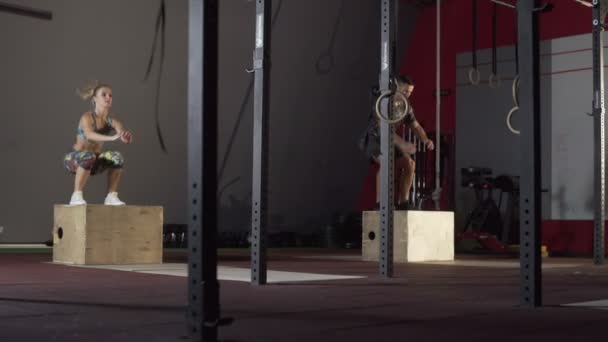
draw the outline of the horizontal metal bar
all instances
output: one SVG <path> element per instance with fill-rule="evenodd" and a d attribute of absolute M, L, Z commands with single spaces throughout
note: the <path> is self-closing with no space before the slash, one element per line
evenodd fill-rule
<path fill-rule="evenodd" d="M 497 0 L 489 0 L 495 3 L 509 7 L 514 9 L 517 7 L 514 5 L 503 1 Z"/>
<path fill-rule="evenodd" d="M 581 0 L 575 0 L 575 2 L 579 3 L 585 6 L 592 8 L 593 6 L 593 4 L 587 1 Z"/>

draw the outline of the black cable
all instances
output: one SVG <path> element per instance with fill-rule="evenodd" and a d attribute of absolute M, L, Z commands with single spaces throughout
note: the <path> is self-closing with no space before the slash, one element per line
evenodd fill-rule
<path fill-rule="evenodd" d="M 251 78 L 240 107 L 235 124 L 228 140 L 227 147 L 219 167 L 218 176 L 218 182 L 221 182 L 230 155 L 241 123 L 244 116 L 253 91 L 254 84 L 254 80 L 255 79 Z M 276 8 L 271 20 L 271 30 L 273 30 L 278 20 L 281 10 L 283 6 L 283 0 L 279 0 L 277 4 L 276 3 Z M 265 58 L 269 58 L 271 56 L 265 56 Z"/>
<path fill-rule="evenodd" d="M 477 56 L 476 52 L 477 44 L 477 0 L 472 0 L 472 64 L 473 68 L 477 69 Z"/>
<path fill-rule="evenodd" d="M 165 46 L 166 16 L 165 0 L 161 0 L 159 10 L 157 16 L 155 28 L 155 33 L 149 61 L 144 79 L 147 80 L 150 75 L 155 55 L 159 32 L 160 32 L 160 55 L 159 70 L 156 87 L 155 106 L 155 124 L 157 136 L 162 150 L 163 152 L 167 153 L 166 147 L 161 129 L 159 115 L 159 107 L 160 89 L 164 62 Z"/>
<path fill-rule="evenodd" d="M 515 45 L 514 43 L 515 51 L 515 70 L 516 76 L 519 75 L 519 62 L 518 55 L 519 57 L 518 40 L 518 34 L 517 23 L 516 21 L 515 28 Z"/>
<path fill-rule="evenodd" d="M 37 9 L 29 7 L 11 4 L 5 3 L 0 3 L 0 12 L 4 12 L 24 16 L 46 20 L 52 20 L 53 16 L 52 12 L 44 10 Z"/>
<path fill-rule="evenodd" d="M 492 17 L 492 73 L 497 76 L 497 18 L 498 20 L 497 13 L 497 4 L 493 2 Z"/>
<path fill-rule="evenodd" d="M 472 65 L 468 73 L 468 79 L 472 85 L 478 85 L 480 80 L 480 76 L 479 71 L 477 67 L 477 10 L 477 0 L 471 0 L 472 19 L 472 49 L 471 53 L 472 53 L 471 59 L 472 61 Z"/>
<path fill-rule="evenodd" d="M 332 70 L 334 66 L 335 60 L 333 52 L 338 31 L 344 12 L 345 4 L 345 0 L 342 0 L 339 5 L 338 13 L 335 21 L 333 26 L 332 33 L 330 37 L 330 41 L 328 46 L 318 57 L 315 66 L 317 73 L 323 75 L 327 74 Z"/>
<path fill-rule="evenodd" d="M 492 46 L 491 67 L 492 71 L 489 78 L 488 82 L 490 87 L 493 88 L 499 87 L 501 83 L 500 77 L 498 76 L 497 67 L 498 63 L 497 58 L 497 38 L 498 16 L 498 4 L 494 2 L 492 9 Z"/>

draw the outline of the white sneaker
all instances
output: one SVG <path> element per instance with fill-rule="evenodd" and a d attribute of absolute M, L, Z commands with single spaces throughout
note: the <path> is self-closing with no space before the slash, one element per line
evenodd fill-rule
<path fill-rule="evenodd" d="M 109 193 L 108 193 L 105 199 L 104 204 L 107 205 L 121 206 L 126 204 L 126 203 L 121 201 L 118 197 L 117 192 L 111 192 Z"/>
<path fill-rule="evenodd" d="M 82 191 L 77 191 L 72 194 L 69 205 L 86 205 L 87 203 L 83 198 Z"/>

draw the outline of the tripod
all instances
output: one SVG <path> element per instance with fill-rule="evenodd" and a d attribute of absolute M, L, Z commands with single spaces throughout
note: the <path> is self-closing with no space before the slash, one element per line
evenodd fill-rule
<path fill-rule="evenodd" d="M 465 233 L 469 229 L 473 232 L 483 232 L 491 234 L 497 237 L 502 235 L 503 227 L 502 220 L 499 207 L 493 197 L 494 189 L 494 178 L 485 178 L 487 179 L 483 182 L 476 184 L 472 187 L 475 191 L 476 201 L 476 207 L 468 214 L 464 229 Z"/>

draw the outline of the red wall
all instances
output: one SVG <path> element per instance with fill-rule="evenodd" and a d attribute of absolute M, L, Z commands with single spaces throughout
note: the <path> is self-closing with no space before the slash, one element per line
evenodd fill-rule
<path fill-rule="evenodd" d="M 401 73 L 410 75 L 415 81 L 416 85 L 412 100 L 418 119 L 428 131 L 434 131 L 435 123 L 436 32 L 436 6 L 430 6 L 420 10 L 407 54 L 401 64 Z M 449 95 L 442 97 L 442 110 L 441 131 L 453 136 L 456 122 L 456 54 L 472 50 L 472 21 L 471 8 L 472 0 L 443 0 L 441 7 L 441 88 L 449 90 Z M 540 36 L 542 40 L 587 33 L 591 32 L 592 13 L 590 8 L 578 4 L 574 1 L 551 0 L 554 5 L 553 11 L 540 15 Z M 543 223 L 543 243 L 548 245 L 549 251 L 577 254 L 589 254 L 592 249 L 592 221 L 548 221 Z M 489 0 L 478 0 L 478 34 L 477 49 L 492 48 L 492 9 L 493 3 Z M 498 6 L 498 22 L 497 45 L 513 45 L 515 41 L 516 12 L 509 7 Z M 370 172 L 364 187 L 364 197 L 368 197 L 375 186 Z M 444 196 L 453 196 L 453 182 L 448 181 L 444 186 Z M 374 203 L 368 199 L 363 202 Z M 445 205 L 443 209 L 452 209 Z"/>
<path fill-rule="evenodd" d="M 411 75 L 416 82 L 415 93 L 412 99 L 418 118 L 428 130 L 434 130 L 435 120 L 435 102 L 434 95 L 435 89 L 436 29 L 436 8 L 432 6 L 421 10 L 417 20 L 413 37 L 402 65 L 401 73 Z M 470 0 L 443 0 L 441 8 L 441 88 L 450 90 L 450 95 L 442 98 L 442 111 L 441 130 L 447 133 L 453 133 L 455 127 L 456 93 L 456 54 L 472 50 L 472 21 Z M 552 11 L 541 15 L 540 20 L 540 35 L 542 40 L 587 33 L 591 32 L 591 9 L 571 1 L 551 1 L 557 3 Z M 493 3 L 489 0 L 478 0 L 478 20 L 477 49 L 492 48 L 492 9 Z M 499 5 L 497 13 L 498 19 L 497 45 L 513 45 L 515 41 L 515 10 Z"/>

